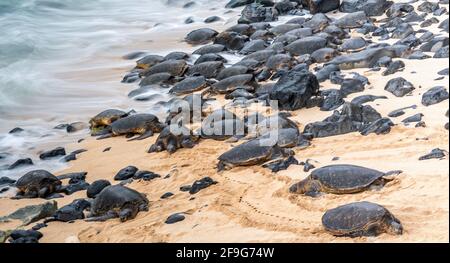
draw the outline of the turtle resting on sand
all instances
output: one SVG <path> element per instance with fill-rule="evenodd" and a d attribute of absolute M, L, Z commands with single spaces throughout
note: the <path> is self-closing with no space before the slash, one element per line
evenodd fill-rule
<path fill-rule="evenodd" d="M 290 187 L 290 193 L 304 194 L 308 196 L 317 196 L 322 192 L 336 194 L 348 194 L 361 192 L 368 189 L 373 186 L 383 186 L 392 179 L 383 178 L 389 175 L 402 173 L 399 171 L 393 171 L 386 173 L 363 167 L 352 165 L 330 165 L 315 170 L 304 180 Z"/>
<path fill-rule="evenodd" d="M 239 145 L 224 153 L 218 157 L 219 162 L 217 167 L 219 171 L 230 169 L 236 166 L 248 166 L 260 164 L 273 160 L 280 157 L 286 157 L 294 153 L 291 151 L 280 148 L 277 144 L 268 144 L 265 140 L 259 139 L 255 139 Z"/>
<path fill-rule="evenodd" d="M 151 114 L 146 114 L 142 113 L 140 114 L 134 114 L 120 119 L 116 121 L 111 124 L 111 133 L 103 136 L 99 137 L 99 139 L 108 138 L 112 136 L 118 136 L 123 135 L 132 136 L 136 134 L 141 135 L 131 140 L 141 140 L 152 136 L 156 132 L 160 132 L 165 126 L 164 124 L 160 123 L 158 119 L 155 115 Z"/>
<path fill-rule="evenodd" d="M 123 118 L 129 115 L 130 114 L 123 111 L 115 109 L 109 109 L 104 111 L 103 111 L 95 116 L 89 121 L 91 132 L 93 136 L 98 135 L 103 131 L 104 131 L 106 127 L 110 126 L 113 122 L 121 118 Z"/>
<path fill-rule="evenodd" d="M 135 218 L 138 212 L 143 211 L 148 211 L 149 200 L 144 195 L 130 188 L 120 185 L 113 185 L 106 188 L 92 201 L 91 212 L 86 221 L 105 221 L 112 218 L 119 218 L 123 222 Z"/>
<path fill-rule="evenodd" d="M 403 232 L 403 228 L 399 220 L 392 215 L 387 209 L 380 205 L 374 203 L 363 201 L 365 202 L 358 202 L 345 205 L 329 210 L 322 216 L 322 224 L 327 231 L 336 236 L 347 236 L 351 237 L 366 236 L 376 236 L 383 233 L 387 233 L 395 235 L 401 235 Z"/>
<path fill-rule="evenodd" d="M 18 192 L 15 198 L 17 199 L 26 198 L 45 198 L 52 194 L 60 191 L 62 182 L 55 176 L 49 172 L 44 170 L 35 170 L 27 173 L 17 180 L 16 185 Z"/>
<path fill-rule="evenodd" d="M 170 153 L 174 153 L 177 149 L 184 148 L 193 148 L 195 144 L 198 140 L 200 136 L 193 135 L 192 131 L 184 127 L 179 127 L 175 125 L 166 126 L 159 135 L 155 143 L 150 148 L 148 152 L 150 153 L 155 152 L 160 152 L 166 150 Z M 176 130 L 176 133 L 172 132 Z"/>

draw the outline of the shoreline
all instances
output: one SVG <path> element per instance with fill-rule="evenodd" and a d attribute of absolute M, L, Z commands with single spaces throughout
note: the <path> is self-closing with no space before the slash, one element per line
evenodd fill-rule
<path fill-rule="evenodd" d="M 436 72 L 448 66 L 448 59 L 434 59 L 416 60 L 398 59 L 406 64 L 405 70 L 388 76 L 383 76 L 366 68 L 347 70 L 341 72 L 356 72 L 368 78 L 370 83 L 363 92 L 350 94 L 345 101 L 364 94 L 388 96 L 388 99 L 366 103 L 374 108 L 383 116 L 394 110 L 414 104 L 418 106 L 416 110 L 407 110 L 405 115 L 393 119 L 396 124 L 389 134 L 364 136 L 356 133 L 314 139 L 310 148 L 294 150 L 299 161 L 313 160 L 316 167 L 334 164 L 355 164 L 386 172 L 392 170 L 404 170 L 381 190 L 372 190 L 356 194 L 338 196 L 330 194 L 315 198 L 289 194 L 287 188 L 310 174 L 302 171 L 302 166 L 294 165 L 276 174 L 260 166 L 240 167 L 220 173 L 216 172 L 217 156 L 238 144 L 204 139 L 192 149 L 180 149 L 170 156 L 167 152 L 147 154 L 147 149 L 157 140 L 157 135 L 141 141 L 128 142 L 121 136 L 98 141 L 88 136 L 82 143 L 72 143 L 64 146 L 71 150 L 88 149 L 55 175 L 73 172 L 88 172 L 86 181 L 90 183 L 99 179 L 106 179 L 112 182 L 117 171 L 129 165 L 160 174 L 162 178 L 157 178 L 150 181 L 136 180 L 126 186 L 146 194 L 151 204 L 148 212 L 139 213 L 135 219 L 122 223 L 117 219 L 101 222 L 86 222 L 78 220 L 71 224 L 54 221 L 40 231 L 45 235 L 39 242 L 267 242 L 449 242 L 449 170 L 443 163 L 449 159 L 418 161 L 419 157 L 428 153 L 435 148 L 442 148 L 448 152 L 448 131 L 443 128 L 448 119 L 445 114 L 448 109 L 448 100 L 428 107 L 421 105 L 421 95 L 431 87 L 440 86 L 448 87 L 448 75 L 438 81 Z M 385 206 L 399 218 L 405 229 L 404 235 L 396 236 L 385 234 L 376 237 L 345 238 L 332 236 L 323 229 L 319 221 L 324 212 L 339 205 L 362 200 L 374 202 Z M 402 76 L 417 87 L 412 96 L 398 98 L 384 90 L 387 80 Z M 308 123 L 324 119 L 331 115 L 332 111 L 321 111 L 315 107 L 292 111 L 292 120 L 297 122 L 302 130 Z M 1 217 L 26 205 L 42 203 L 46 200 L 36 199 L 12 200 L 0 197 Z M 178 191 L 180 187 L 205 177 L 209 176 L 219 182 L 195 195 Z M 425 128 L 401 125 L 401 120 L 416 113 L 424 113 Z M 85 190 L 56 200 L 59 208 L 78 198 L 85 198 Z M 171 225 L 164 224 L 164 220 L 171 214 L 183 212 L 187 215 L 184 221 Z M 179 44 L 174 38 L 172 44 L 178 43 L 172 50 L 190 52 L 199 47 L 186 48 L 187 43 Z M 320 84 L 321 90 L 337 87 L 327 81 Z M 211 27 L 219 31 L 231 26 L 229 23 L 218 28 L 213 24 L 198 27 Z M 176 194 L 170 198 L 163 200 L 160 196 L 169 191 Z M 0 231 L 12 227 L 16 222 L 10 224 L 0 223 Z M 103 152 L 106 147 L 111 147 L 111 151 Z M 339 161 L 331 161 L 335 157 L 339 157 Z M 184 31 L 177 38 L 188 33 Z"/>

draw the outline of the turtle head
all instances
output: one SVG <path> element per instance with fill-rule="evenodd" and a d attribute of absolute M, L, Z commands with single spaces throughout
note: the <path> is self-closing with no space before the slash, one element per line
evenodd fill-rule
<path fill-rule="evenodd" d="M 306 179 L 299 182 L 291 186 L 289 190 L 292 193 L 300 194 L 304 194 L 310 196 L 315 196 L 319 193 L 320 189 L 320 186 L 318 182 L 309 178 L 306 178 Z"/>
<path fill-rule="evenodd" d="M 386 232 L 397 235 L 401 235 L 403 232 L 403 227 L 399 221 L 395 220 L 391 220 L 388 225 L 388 231 Z"/>

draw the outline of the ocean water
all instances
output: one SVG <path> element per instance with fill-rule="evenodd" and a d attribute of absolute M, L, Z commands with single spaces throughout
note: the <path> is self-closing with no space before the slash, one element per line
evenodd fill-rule
<path fill-rule="evenodd" d="M 104 109 L 115 108 L 152 112 L 154 102 L 136 102 L 126 97 L 129 91 L 137 87 L 137 84 L 124 84 L 120 82 L 124 74 L 134 66 L 134 60 L 124 60 L 121 56 L 134 51 L 162 54 L 177 50 L 184 35 L 195 27 L 209 26 L 202 23 L 202 20 L 210 15 L 218 15 L 225 18 L 220 24 L 225 25 L 233 13 L 225 14 L 225 0 L 196 0 L 194 7 L 184 8 L 185 0 L 0 0 L 0 176 L 19 177 L 28 170 L 41 168 L 55 170 L 65 166 L 58 161 L 39 161 L 38 153 L 76 140 L 87 136 L 87 130 L 70 135 L 64 131 L 52 129 L 58 124 L 79 121 L 87 122 L 89 118 Z M 31 157 L 36 165 L 24 169 L 8 170 L 4 168 L 19 158 Z M 21 127 L 26 131 L 15 135 L 7 132 L 15 127 Z M 184 20 L 190 16 L 199 21 L 191 25 L 184 25 Z M 169 99 L 165 91 L 160 91 L 159 100 Z"/>

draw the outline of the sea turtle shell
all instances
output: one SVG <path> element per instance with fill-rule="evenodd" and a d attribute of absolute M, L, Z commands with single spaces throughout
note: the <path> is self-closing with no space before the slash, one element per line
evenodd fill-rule
<path fill-rule="evenodd" d="M 386 232 L 396 234 L 401 234 L 403 229 L 399 220 L 394 217 L 387 209 L 380 205 L 373 203 L 363 201 L 365 202 L 358 202 L 344 205 L 327 211 L 322 218 L 322 223 L 325 229 L 334 235 L 339 236 L 374 236 Z"/>
<path fill-rule="evenodd" d="M 375 170 L 359 166 L 351 165 L 330 165 L 314 170 L 309 177 L 312 180 L 316 180 L 320 182 L 324 192 L 341 194 L 346 193 L 353 193 L 361 191 L 368 187 L 376 180 L 384 176 L 385 173 Z"/>
<path fill-rule="evenodd" d="M 57 186 L 61 185 L 61 181 L 55 176 L 49 172 L 45 170 L 35 170 L 27 173 L 17 180 L 16 186 L 20 191 L 24 192 L 35 191 L 37 194 L 42 188 L 46 187 L 49 188 L 50 192 L 53 192 Z"/>
<path fill-rule="evenodd" d="M 274 155 L 274 150 L 278 146 L 261 146 L 260 141 L 261 140 L 255 139 L 239 145 L 224 153 L 218 158 L 220 162 L 221 161 L 233 165 L 247 166 L 252 165 L 269 160 Z"/>
<path fill-rule="evenodd" d="M 205 77 L 201 76 L 197 76 L 199 77 L 189 77 L 178 83 L 170 90 L 170 92 L 179 95 L 193 93 L 193 92 L 201 90 L 207 87 L 208 85 L 207 81 L 206 81 Z"/>
<path fill-rule="evenodd" d="M 111 126 L 113 134 L 118 135 L 130 133 L 137 133 L 142 134 L 150 129 L 154 132 L 158 132 L 162 130 L 162 125 L 158 119 L 155 115 L 151 114 L 139 113 L 141 114 L 135 114 L 118 120 L 114 122 Z"/>
<path fill-rule="evenodd" d="M 134 190 L 124 186 L 120 185 L 114 185 L 104 188 L 96 197 L 92 203 L 91 211 L 93 216 L 100 216 L 110 211 L 114 210 L 119 211 L 126 205 L 135 205 L 139 207 L 144 206 L 148 206 L 149 201 L 144 195 Z"/>
<path fill-rule="evenodd" d="M 91 127 L 106 126 L 110 125 L 113 122 L 123 117 L 127 116 L 127 113 L 123 111 L 115 109 L 109 109 L 99 113 L 90 120 Z"/>

